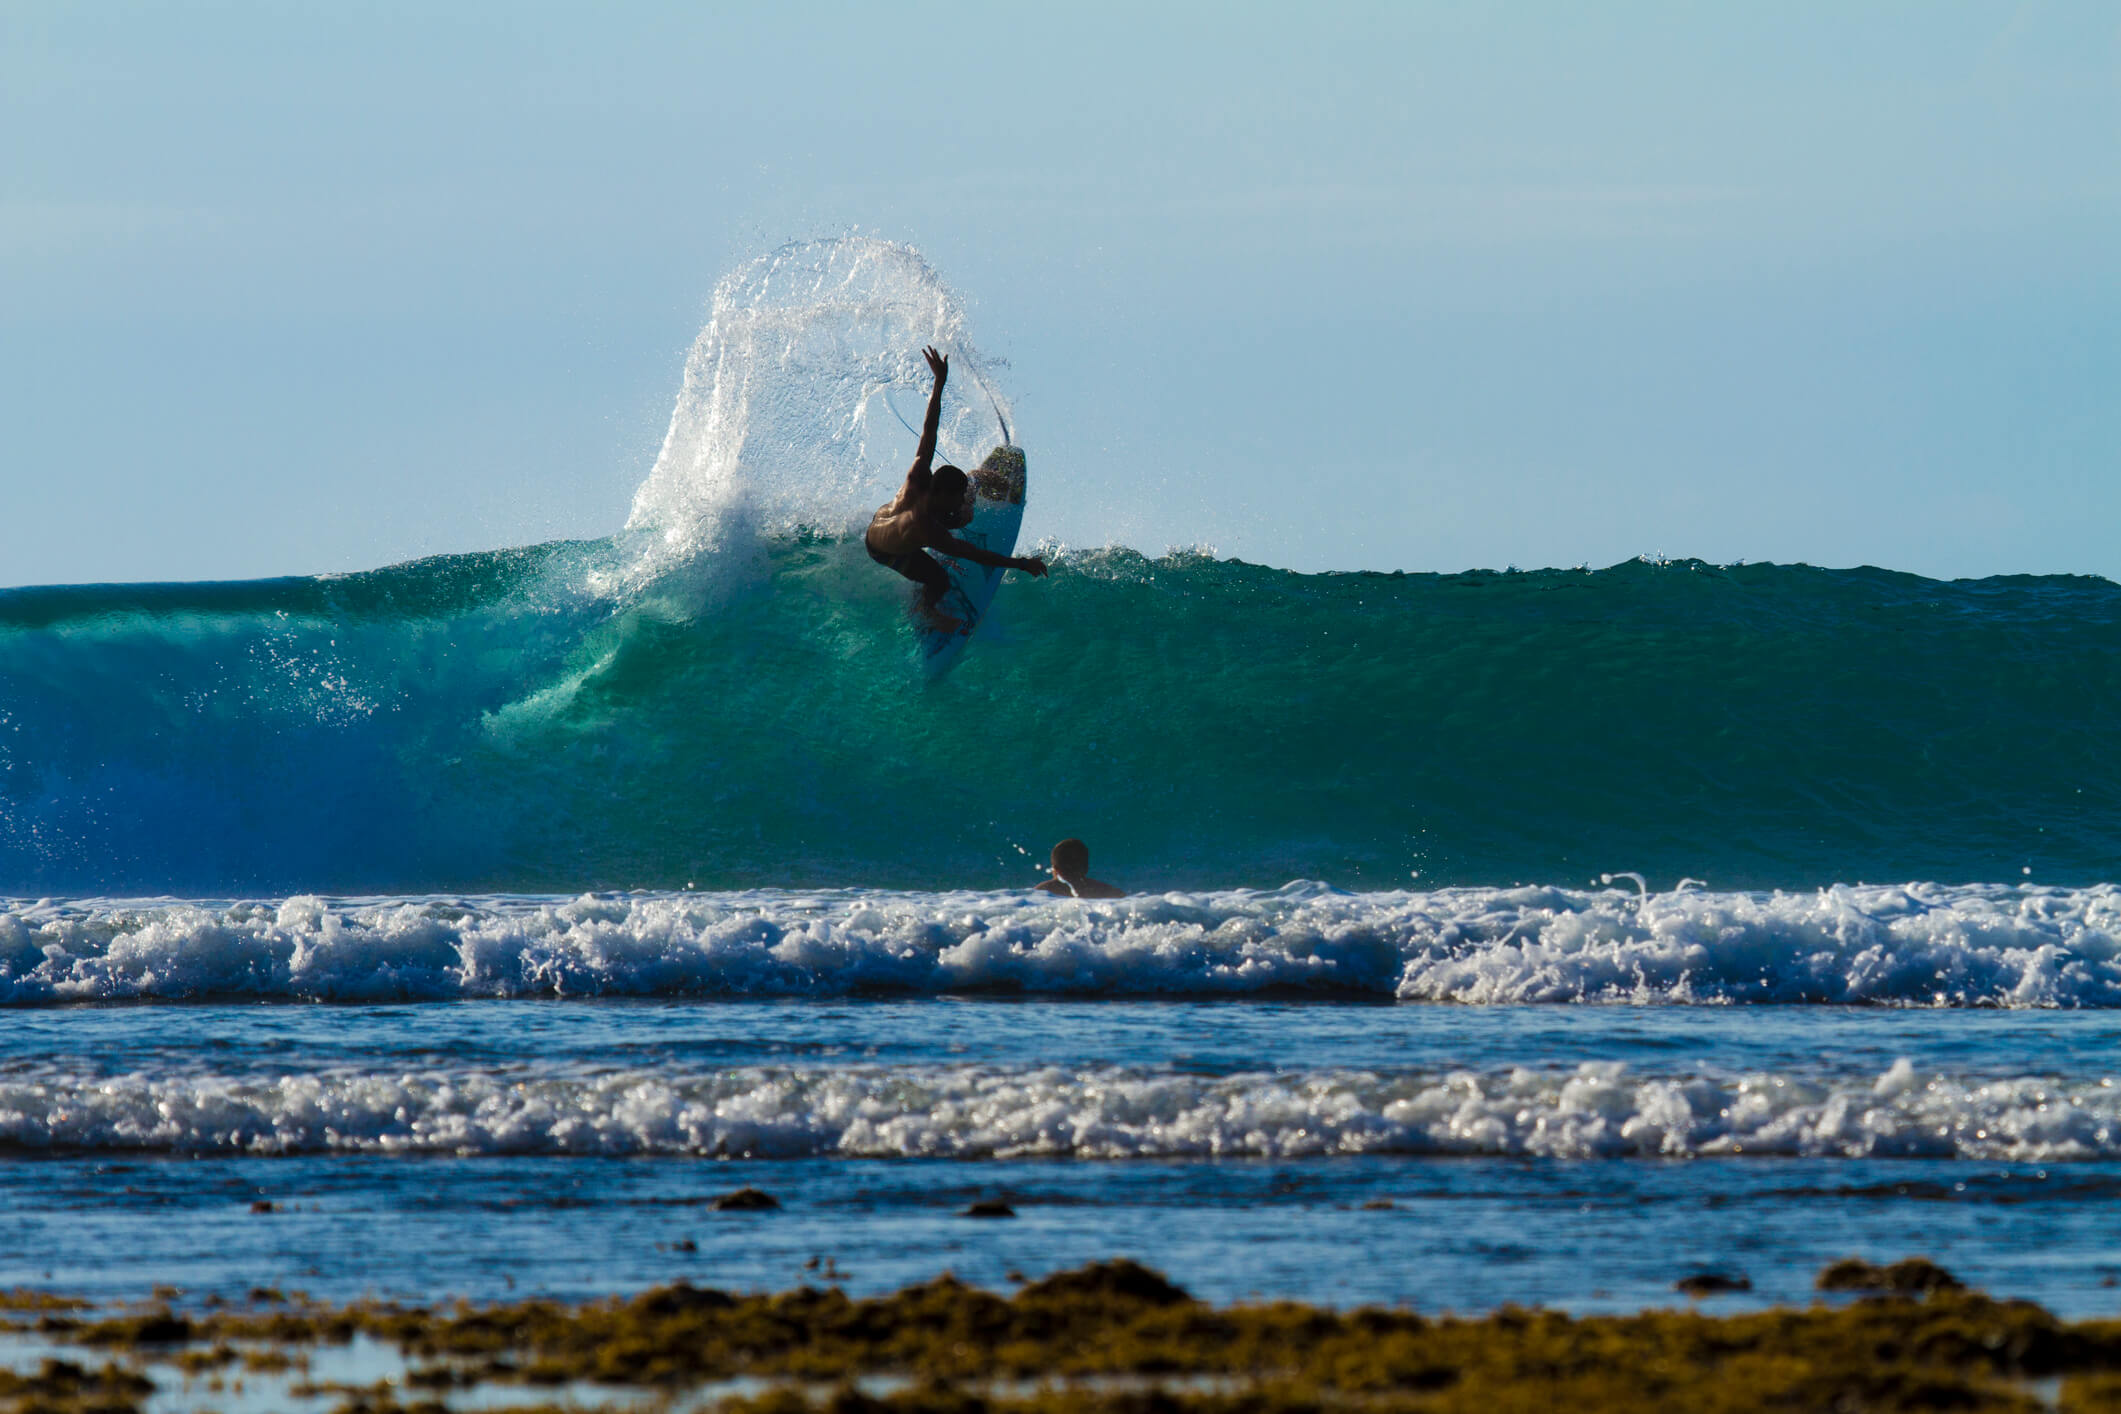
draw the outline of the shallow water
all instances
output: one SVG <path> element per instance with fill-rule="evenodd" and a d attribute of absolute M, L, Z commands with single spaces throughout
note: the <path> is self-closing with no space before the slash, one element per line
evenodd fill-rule
<path fill-rule="evenodd" d="M 0 1283 L 135 1299 L 159 1282 L 235 1298 L 262 1284 L 334 1299 L 601 1295 L 675 1279 L 757 1290 L 832 1279 L 863 1293 L 951 1271 L 985 1285 L 1124 1253 L 1153 1264 L 1204 1298 L 1282 1297 L 1477 1310 L 1515 1299 L 1597 1311 L 1676 1302 L 1670 1283 L 1697 1269 L 1746 1273 L 1756 1286 L 1726 1306 L 1806 1299 L 1815 1270 L 1837 1256 L 1930 1254 L 1970 1281 L 2078 1316 L 2121 1309 L 2109 1221 L 2121 1171 L 2111 1060 L 2121 1016 L 2101 1010 L 1665 1005 L 1477 1006 L 1332 1000 L 942 998 L 487 1000 L 391 1005 L 132 1003 L 9 1009 L 0 1032 Z M 778 1197 L 778 1213 L 713 1212 L 705 1200 L 746 1183 Z M 999 1197 L 1016 1208 L 1014 1221 L 960 1217 L 969 1203 Z"/>

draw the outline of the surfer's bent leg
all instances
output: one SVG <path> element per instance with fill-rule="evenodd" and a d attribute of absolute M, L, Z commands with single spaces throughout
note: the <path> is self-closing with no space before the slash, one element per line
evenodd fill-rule
<path fill-rule="evenodd" d="M 941 564 L 923 551 L 893 552 L 880 550 L 865 539 L 865 546 L 872 559 L 921 586 L 923 607 L 933 609 L 953 586 L 948 573 Z"/>

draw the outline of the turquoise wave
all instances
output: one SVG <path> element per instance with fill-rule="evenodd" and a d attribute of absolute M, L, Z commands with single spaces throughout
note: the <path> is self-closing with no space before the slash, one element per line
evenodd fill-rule
<path fill-rule="evenodd" d="M 917 670 L 900 588 L 849 541 L 804 535 L 616 593 L 627 552 L 617 541 L 573 542 L 416 562 L 360 575 L 220 584 L 35 588 L 0 592 L 0 893 L 529 892 L 633 888 L 1018 887 L 1059 836 L 1088 838 L 1098 873 L 1137 888 L 1272 886 L 1300 877 L 1353 889 L 1583 882 L 1620 871 L 1737 889 L 1913 879 L 2081 884 L 2116 878 L 2121 822 L 2121 587 L 2099 578 L 2017 576 L 1945 583 L 1882 570 L 1632 562 L 1597 571 L 1307 575 L 1207 557 L 1108 550 L 1062 555 L 1049 580 L 1005 585 L 990 626 L 952 676 L 931 685 Z"/>

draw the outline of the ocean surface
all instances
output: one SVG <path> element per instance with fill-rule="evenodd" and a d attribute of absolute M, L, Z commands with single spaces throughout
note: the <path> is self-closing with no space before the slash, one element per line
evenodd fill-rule
<path fill-rule="evenodd" d="M 857 531 L 909 456 L 923 342 L 954 352 L 943 454 L 970 463 L 1014 421 L 1000 368 L 970 344 L 961 306 L 909 250 L 855 239 L 792 247 L 730 275 L 690 358 L 665 447 L 618 534 L 306 579 L 0 589 L 0 1282 L 121 1299 L 173 1284 L 195 1299 L 271 1285 L 324 1297 L 589 1296 L 675 1279 L 755 1289 L 825 1281 L 876 1291 L 950 1270 L 987 1284 L 1125 1254 L 1203 1294 L 1478 1310 L 1515 1299 L 1592 1311 L 1675 1302 L 1674 1279 L 1708 1269 L 1752 1279 L 1727 1306 L 1802 1299 L 1827 1260 L 1928 1254 L 1971 1281 L 2075 1315 L 2120 1311 L 2121 1090 L 2121 585 L 2075 576 L 1940 582 L 1885 570 L 1641 560 L 1600 569 L 1306 575 L 1188 551 L 1049 545 L 1050 579 L 1009 583 L 963 663 L 938 683 L 919 673 L 901 587 L 866 558 Z M 1048 846 L 1073 834 L 1129 898 L 1093 903 L 1031 894 Z M 708 1200 L 745 1184 L 775 1195 L 778 1212 L 716 1212 Z M 1035 428 L 1012 429 L 1031 454 L 1031 534 L 1043 475 Z M 1013 1220 L 960 1215 L 998 1198 Z"/>

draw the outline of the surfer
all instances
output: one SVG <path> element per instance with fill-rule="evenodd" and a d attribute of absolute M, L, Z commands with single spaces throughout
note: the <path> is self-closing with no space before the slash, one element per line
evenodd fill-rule
<path fill-rule="evenodd" d="M 1104 899 L 1125 897 L 1124 891 L 1109 883 L 1088 877 L 1089 851 L 1085 841 L 1071 837 L 1056 844 L 1051 851 L 1050 864 L 1052 877 L 1036 886 L 1035 890 L 1059 896 L 1089 899 Z"/>
<path fill-rule="evenodd" d="M 920 585 L 920 610 L 925 617 L 948 633 L 963 626 L 941 610 L 940 601 L 953 587 L 948 571 L 926 551 L 931 550 L 993 568 L 1022 571 L 1037 577 L 1047 574 L 1047 564 L 1039 557 L 1006 557 L 961 539 L 950 533 L 971 521 L 970 482 L 965 471 L 948 464 L 931 468 L 936 446 L 949 360 L 930 346 L 923 353 L 935 379 L 915 457 L 899 494 L 875 513 L 864 538 L 871 558 Z"/>

